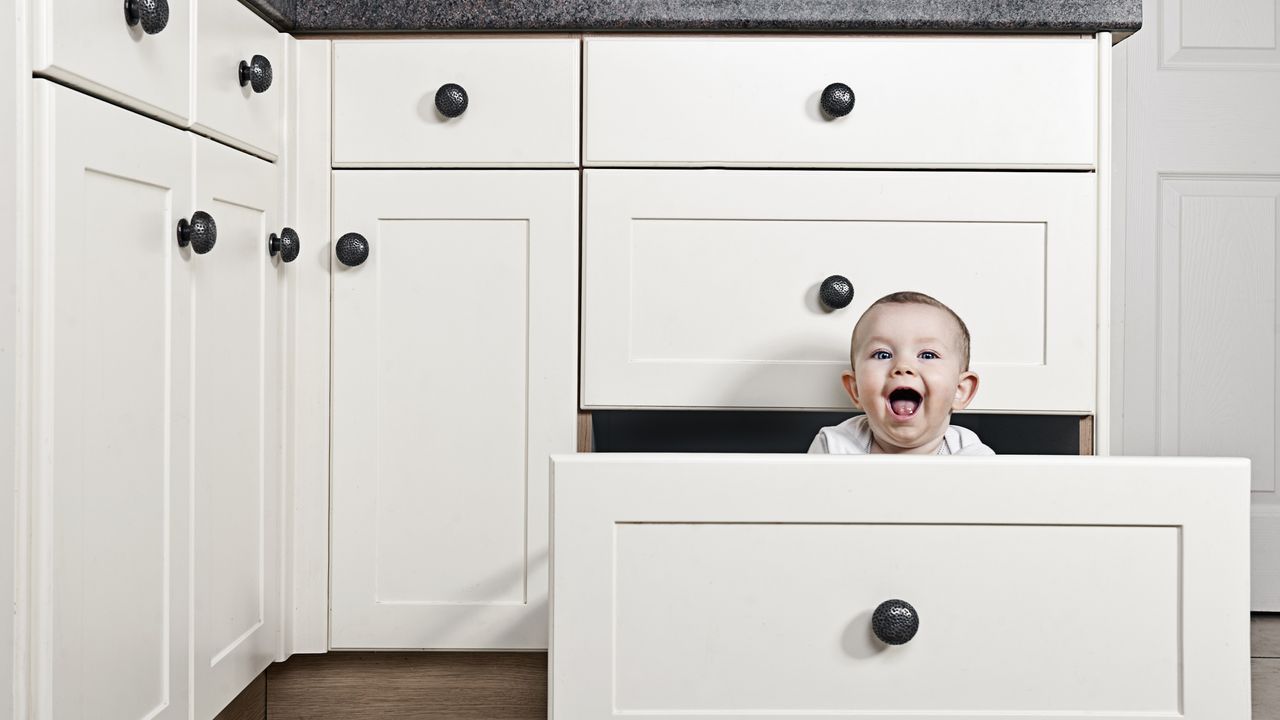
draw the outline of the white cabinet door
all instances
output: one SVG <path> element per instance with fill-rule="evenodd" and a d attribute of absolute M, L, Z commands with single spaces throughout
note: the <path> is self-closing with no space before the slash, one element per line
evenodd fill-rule
<path fill-rule="evenodd" d="M 554 458 L 551 709 L 553 720 L 647 717 L 674 720 L 814 717 L 871 720 L 939 720 L 958 717 L 1083 720 L 1159 717 L 1209 720 L 1249 717 L 1249 462 L 1233 458 L 999 458 L 742 456 L 580 455 Z M 889 599 L 911 604 L 919 627 L 904 644 L 890 645 L 875 636 L 874 611 Z"/>
<path fill-rule="evenodd" d="M 272 160 L 278 156 L 281 148 L 288 74 L 286 64 L 285 37 L 239 2 L 224 0 L 200 0 L 198 12 L 198 27 L 195 39 L 195 104 L 193 128 Z M 271 77 L 269 85 L 259 93 L 252 84 L 241 85 L 240 62 Z"/>
<path fill-rule="evenodd" d="M 343 240 L 333 265 L 331 646 L 341 648 L 546 648 L 548 454 L 574 451 L 576 438 L 578 172 L 550 171 L 340 171 L 333 173 L 334 234 L 359 233 L 368 243 L 368 259 L 358 266 L 343 265 Z"/>
<path fill-rule="evenodd" d="M 130 107 L 184 125 L 190 116 L 191 81 L 190 74 L 190 55 L 192 24 L 192 0 L 173 0 L 133 4 L 158 8 L 148 12 L 146 20 L 131 26 L 126 21 L 125 2 L 94 0 L 44 0 L 31 3 L 37 21 L 33 41 L 35 71 L 102 95 Z M 144 26 L 154 29 L 162 16 L 167 16 L 162 29 L 152 34 L 143 31 Z"/>
<path fill-rule="evenodd" d="M 900 290 L 919 290 L 940 299 L 963 317 L 972 335 L 972 367 L 982 381 L 972 411 L 1092 413 L 1096 335 L 1096 181 L 1092 173 L 990 173 L 592 169 L 585 172 L 583 248 L 583 404 L 587 407 L 666 407 L 849 408 L 839 377 L 849 365 L 849 335 L 861 312 L 878 297 Z M 850 306 L 829 312 L 819 305 L 818 287 L 831 274 L 849 278 L 855 292 Z"/>
<path fill-rule="evenodd" d="M 191 453 L 191 291 L 187 266 L 199 260 L 175 243 L 175 222 L 191 213 L 192 140 L 186 133 L 43 81 L 36 83 L 38 146 L 34 162 L 37 190 L 33 377 L 35 449 L 33 539 L 36 717 L 53 719 L 188 718 L 189 712 L 190 515 L 193 460 Z"/>
<path fill-rule="evenodd" d="M 194 506 L 194 674 L 195 718 L 211 719 L 277 657 L 280 636 L 281 428 L 281 272 L 267 250 L 268 234 L 279 231 L 279 167 L 203 138 L 196 138 L 196 205 L 215 219 L 218 231 L 216 246 L 208 253 L 191 258 L 193 319 L 190 335 L 182 339 L 194 349 L 193 402 Z"/>

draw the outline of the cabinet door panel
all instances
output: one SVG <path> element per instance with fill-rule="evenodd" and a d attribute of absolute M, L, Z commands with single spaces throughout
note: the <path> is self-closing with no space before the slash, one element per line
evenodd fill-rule
<path fill-rule="evenodd" d="M 267 234 L 279 230 L 277 166 L 199 137 L 196 141 L 196 204 L 214 217 L 218 228 L 218 242 L 210 252 L 192 259 L 193 286 L 195 537 L 195 717 L 212 718 L 276 658 L 280 626 L 279 533 L 281 529 L 281 337 L 279 317 L 281 287 L 276 266 L 267 251 Z"/>
<path fill-rule="evenodd" d="M 37 126 L 45 133 L 35 159 L 39 195 L 34 381 L 37 448 L 34 538 L 38 620 L 35 647 L 38 716 L 50 718 L 188 718 L 189 513 L 191 476 L 189 398 L 190 364 L 188 251 L 179 250 L 173 233 L 176 220 L 191 213 L 191 140 L 185 133 L 44 81 L 36 82 Z M 129 142 L 103 142 L 106 137 L 129 138 Z"/>
<path fill-rule="evenodd" d="M 467 648 L 546 648 L 547 454 L 574 449 L 576 420 L 574 382 L 576 364 L 577 172 L 335 172 L 334 188 L 335 230 L 361 233 L 371 245 L 367 261 L 353 268 L 334 261 L 333 296 L 332 645 L 336 647 Z"/>
<path fill-rule="evenodd" d="M 849 335 L 862 310 L 881 296 L 900 290 L 921 290 L 949 305 L 964 319 L 972 335 L 972 367 L 982 379 L 972 410 L 1088 413 L 1093 409 L 1096 247 L 1094 177 L 1084 173 L 996 173 L 592 170 L 586 170 L 583 289 L 583 404 L 588 407 L 674 407 L 849 408 L 839 377 L 849 364 Z M 828 275 L 847 276 L 855 290 L 851 305 L 832 312 L 819 305 L 818 288 Z"/>
<path fill-rule="evenodd" d="M 126 105 L 183 125 L 190 117 L 190 58 L 192 14 L 192 0 L 170 0 L 167 25 L 156 34 L 145 34 L 140 25 L 128 26 L 123 9 L 123 3 L 97 0 L 51 0 L 32 3 L 37 19 L 34 41 L 36 71 L 103 95 Z"/>
<path fill-rule="evenodd" d="M 1208 720 L 1248 717 L 1248 461 L 1236 458 L 944 458 L 913 456 L 707 456 L 602 454 L 554 457 L 554 605 L 552 623 L 552 718 L 563 720 L 645 716 L 670 720 L 822 717 L 875 720 L 940 720 L 958 717 L 1085 720 L 1168 717 Z M 919 628 L 905 643 L 891 646 L 874 635 L 873 612 L 891 598 L 912 604 Z"/>
<path fill-rule="evenodd" d="M 231 144 L 271 159 L 276 158 L 280 151 L 288 77 L 285 37 L 238 2 L 212 2 L 206 0 L 199 5 L 199 21 L 196 39 L 195 102 L 193 126 Z M 250 60 L 256 54 L 268 59 L 273 75 L 272 84 L 262 94 L 240 84 L 239 62 Z"/>

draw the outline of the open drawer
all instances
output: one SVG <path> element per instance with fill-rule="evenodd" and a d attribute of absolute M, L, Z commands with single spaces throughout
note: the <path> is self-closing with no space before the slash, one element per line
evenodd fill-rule
<path fill-rule="evenodd" d="M 1138 716 L 1215 720 L 1249 717 L 1249 463 L 1243 459 L 997 457 L 993 458 L 634 455 L 553 456 L 551 707 L 553 720 L 643 716 L 669 719 L 807 717 L 911 720 L 974 717 L 1116 720 Z M 891 598 L 908 601 L 918 616 L 918 632 L 905 644 L 888 645 L 873 633 L 872 612 Z"/>

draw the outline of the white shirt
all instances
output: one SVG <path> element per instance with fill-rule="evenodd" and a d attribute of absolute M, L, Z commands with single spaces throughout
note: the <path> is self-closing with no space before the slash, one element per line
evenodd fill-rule
<path fill-rule="evenodd" d="M 814 439 L 808 451 L 812 454 L 867 454 L 871 453 L 872 433 L 866 415 L 857 415 L 835 426 L 822 427 Z M 983 444 L 974 432 L 966 428 L 952 425 L 947 428 L 936 454 L 941 455 L 995 455 L 994 450 Z"/>

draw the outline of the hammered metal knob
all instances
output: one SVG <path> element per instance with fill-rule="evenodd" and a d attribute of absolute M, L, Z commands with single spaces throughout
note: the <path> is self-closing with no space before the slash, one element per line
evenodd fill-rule
<path fill-rule="evenodd" d="M 345 265 L 352 267 L 360 265 L 369 257 L 369 243 L 363 236 L 357 233 L 347 233 L 339 238 L 335 246 L 335 250 L 338 260 Z"/>
<path fill-rule="evenodd" d="M 242 87 L 248 85 L 256 93 L 262 93 L 269 89 L 272 83 L 273 77 L 272 67 L 269 60 L 264 56 L 255 54 L 249 61 L 241 61 L 239 65 L 239 82 Z"/>
<path fill-rule="evenodd" d="M 195 211 L 189 221 L 185 218 L 179 220 L 176 228 L 178 245 L 184 247 L 190 246 L 196 254 L 205 254 L 211 251 L 216 244 L 217 236 L 217 230 L 215 221 L 209 214 L 203 211 Z"/>
<path fill-rule="evenodd" d="M 438 89 L 435 96 L 435 105 L 439 112 L 447 118 L 455 118 L 461 115 L 467 109 L 469 101 L 468 96 L 464 88 L 454 83 L 448 83 Z"/>
<path fill-rule="evenodd" d="M 820 105 L 823 112 L 828 116 L 834 118 L 846 116 L 852 111 L 855 103 L 855 95 L 850 87 L 842 83 L 832 83 L 825 88 L 821 94 Z"/>
<path fill-rule="evenodd" d="M 167 25 L 169 18 L 169 8 L 167 0 L 124 0 L 124 11 L 127 24 L 131 27 L 140 24 L 144 33 L 153 35 L 162 31 Z"/>
<path fill-rule="evenodd" d="M 877 638 L 889 645 L 901 645 L 911 640 L 916 634 L 919 628 L 919 617 L 913 606 L 903 600 L 897 599 L 892 599 L 881 603 L 875 610 L 872 617 L 872 629 Z"/>
<path fill-rule="evenodd" d="M 282 261 L 286 263 L 292 262 L 298 257 L 300 250 L 300 238 L 294 229 L 285 226 L 279 235 L 271 233 L 269 237 L 268 249 L 270 256 L 280 255 Z"/>
<path fill-rule="evenodd" d="M 820 300 L 825 307 L 832 310 L 840 309 L 848 306 L 852 301 L 854 294 L 853 286 L 847 278 L 839 275 L 832 275 L 823 280 L 820 287 Z"/>

